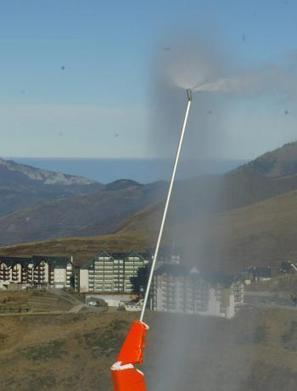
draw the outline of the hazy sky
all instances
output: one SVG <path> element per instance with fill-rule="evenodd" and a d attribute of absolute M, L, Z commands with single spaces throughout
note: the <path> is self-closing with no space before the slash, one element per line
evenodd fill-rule
<path fill-rule="evenodd" d="M 297 50 L 297 4 L 294 0 L 275 1 L 271 0 L 197 1 L 164 0 L 148 1 L 50 0 L 1 0 L 0 5 L 0 156 L 69 157 L 147 157 L 155 155 L 148 145 L 151 122 L 149 118 L 150 94 L 153 63 L 156 57 L 166 55 L 166 47 L 172 44 L 174 34 L 180 34 L 188 28 L 216 38 L 222 50 L 233 55 L 235 63 L 245 66 L 251 66 L 263 63 L 280 63 Z M 225 123 L 229 136 L 226 157 L 235 158 L 250 158 L 268 149 L 297 138 L 297 111 L 294 103 L 278 99 L 233 99 L 226 104 Z"/>

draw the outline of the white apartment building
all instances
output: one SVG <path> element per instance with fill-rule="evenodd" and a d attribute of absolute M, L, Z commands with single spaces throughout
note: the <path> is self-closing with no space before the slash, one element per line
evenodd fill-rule
<path fill-rule="evenodd" d="M 104 251 L 99 253 L 96 257 L 88 262 L 79 269 L 76 274 L 76 289 L 82 293 L 86 292 L 109 293 L 126 293 L 128 294 L 133 292 L 133 286 L 132 279 L 137 277 L 139 270 L 146 267 L 150 263 L 149 255 L 145 254 L 139 254 L 135 252 L 127 253 L 108 253 Z"/>
<path fill-rule="evenodd" d="M 28 287 L 39 286 L 61 288 L 70 288 L 73 274 L 73 262 L 72 257 L 46 256 L 18 257 L 9 257 L 0 255 L 0 282 L 2 286 L 7 286 L 11 284 L 21 284 Z"/>
<path fill-rule="evenodd" d="M 151 298 L 151 308 L 156 311 L 196 314 L 229 318 L 234 317 L 238 306 L 243 303 L 244 297 L 244 287 L 242 283 L 237 282 L 233 282 L 227 285 L 218 282 L 214 283 L 209 282 L 206 277 L 201 275 L 196 268 L 189 268 L 179 265 L 164 265 L 159 266 L 154 276 Z"/>

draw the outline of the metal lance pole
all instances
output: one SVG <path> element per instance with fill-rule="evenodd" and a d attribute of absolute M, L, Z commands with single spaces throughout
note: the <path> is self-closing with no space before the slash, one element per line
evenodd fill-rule
<path fill-rule="evenodd" d="M 156 265 L 158 257 L 161 242 L 165 224 L 169 205 L 176 174 L 178 164 L 182 146 L 185 132 L 187 124 L 189 113 L 192 101 L 192 91 L 188 89 L 186 92 L 187 94 L 187 105 L 184 119 L 183 124 L 181 130 L 180 137 L 176 153 L 173 169 L 167 195 L 165 206 L 163 213 L 161 224 L 154 253 L 153 259 L 151 267 L 147 286 L 141 313 L 140 318 L 141 323 L 143 320 L 147 304 L 151 286 L 154 272 Z"/>
<path fill-rule="evenodd" d="M 143 363 L 143 353 L 145 345 L 145 337 L 149 328 L 150 327 L 143 322 L 144 315 L 146 308 L 153 276 L 158 257 L 159 250 L 165 223 L 170 200 L 181 150 L 185 131 L 192 99 L 191 91 L 187 89 L 187 106 L 184 121 L 182 127 L 171 178 L 164 210 L 155 250 L 144 299 L 140 320 L 134 320 L 132 323 L 128 333 L 114 364 L 111 366 L 111 372 L 114 391 L 147 391 L 144 374 L 135 367 L 137 365 Z"/>

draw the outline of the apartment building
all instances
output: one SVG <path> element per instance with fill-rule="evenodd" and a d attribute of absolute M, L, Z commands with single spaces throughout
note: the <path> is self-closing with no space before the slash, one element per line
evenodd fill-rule
<path fill-rule="evenodd" d="M 77 270 L 75 278 L 76 282 L 76 289 L 81 292 L 114 293 L 129 293 L 133 292 L 133 286 L 132 279 L 137 277 L 139 270 L 146 267 L 150 261 L 150 255 L 147 253 L 140 254 L 135 252 L 125 253 L 110 253 L 102 251 L 95 257 L 82 266 Z"/>
<path fill-rule="evenodd" d="M 205 275 L 200 274 L 196 268 L 191 268 L 176 264 L 162 264 L 156 271 L 153 281 L 153 287 L 151 297 L 151 309 L 157 311 L 196 314 L 230 318 L 234 317 L 238 306 L 243 303 L 244 295 L 244 287 L 242 283 L 236 282 L 226 283 L 210 281 Z"/>
<path fill-rule="evenodd" d="M 27 287 L 41 286 L 45 287 L 66 288 L 70 288 L 72 283 L 73 265 L 72 257 L 46 256 L 16 257 L 0 256 L 0 282 L 2 286 L 7 286 L 11 284 L 21 284 Z"/>

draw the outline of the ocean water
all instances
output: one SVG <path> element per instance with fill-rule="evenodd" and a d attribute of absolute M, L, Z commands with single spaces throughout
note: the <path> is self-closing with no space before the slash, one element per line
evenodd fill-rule
<path fill-rule="evenodd" d="M 96 159 L 92 158 L 88 159 L 74 158 L 18 158 L 11 159 L 19 163 L 29 165 L 43 169 L 62 172 L 67 174 L 83 176 L 102 183 L 109 183 L 118 179 L 130 179 L 142 183 L 148 183 L 160 180 L 168 180 L 172 169 L 172 161 L 161 159 Z M 220 174 L 225 173 L 235 168 L 244 163 L 244 161 L 234 160 L 182 160 L 178 169 L 177 178 L 183 179 L 205 174 Z"/>

